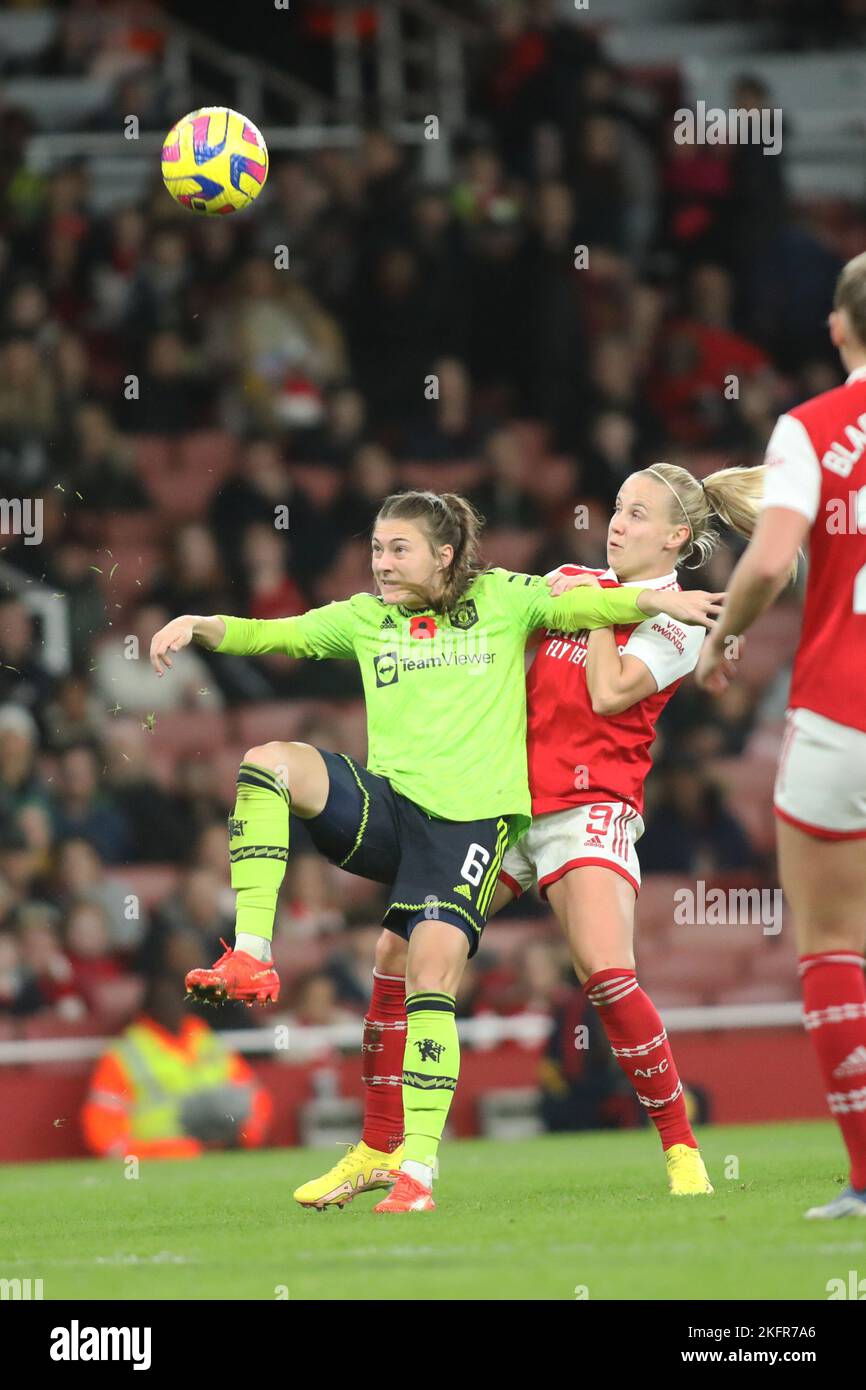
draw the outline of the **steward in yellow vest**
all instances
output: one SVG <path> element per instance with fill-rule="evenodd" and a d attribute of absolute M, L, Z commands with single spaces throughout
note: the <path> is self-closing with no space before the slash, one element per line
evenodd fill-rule
<path fill-rule="evenodd" d="M 158 979 L 151 985 L 142 1015 L 134 1021 L 96 1065 L 82 1115 L 84 1138 L 91 1152 L 104 1156 L 193 1157 L 209 1148 L 256 1147 L 263 1143 L 272 1115 L 272 1100 L 241 1057 L 228 1051 L 206 1022 L 185 1012 L 174 980 Z"/>

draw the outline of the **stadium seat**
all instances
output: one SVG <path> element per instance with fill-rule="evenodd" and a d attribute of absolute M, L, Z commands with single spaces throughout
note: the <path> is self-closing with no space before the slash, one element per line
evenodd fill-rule
<path fill-rule="evenodd" d="M 745 746 L 744 755 L 746 759 L 756 758 L 761 761 L 776 763 L 780 754 L 785 728 L 785 720 L 779 721 L 768 721 L 757 725 L 752 732 Z"/>
<path fill-rule="evenodd" d="M 738 676 L 750 690 L 761 691 L 767 687 L 783 668 L 790 664 L 795 652 L 801 628 L 801 613 L 799 608 L 786 603 L 778 603 L 755 622 L 747 635 L 743 656 L 738 668 Z"/>
<path fill-rule="evenodd" d="M 182 437 L 178 444 L 177 453 L 179 468 L 202 476 L 209 476 L 214 480 L 213 491 L 217 488 L 233 469 L 236 453 L 235 439 L 229 432 L 222 430 L 196 430 Z"/>
<path fill-rule="evenodd" d="M 479 949 L 483 959 L 494 958 L 500 963 L 506 963 L 514 958 L 528 942 L 539 940 L 559 942 L 560 938 L 560 928 L 551 914 L 550 919 L 541 919 L 511 920 L 500 922 L 495 918 L 488 924 Z"/>
<path fill-rule="evenodd" d="M 527 572 L 532 559 L 539 551 L 545 538 L 545 533 L 540 530 L 519 530 L 511 528 L 498 528 L 483 533 L 481 540 L 481 553 L 484 563 L 523 573 Z"/>
<path fill-rule="evenodd" d="M 123 607 L 130 603 L 137 604 L 150 588 L 162 558 L 162 549 L 152 543 L 143 541 L 129 546 L 109 546 L 114 555 L 98 553 L 95 560 L 102 572 L 97 576 L 104 591 L 110 610 L 113 603 Z"/>
<path fill-rule="evenodd" d="M 714 1002 L 718 1005 L 758 1005 L 766 1003 L 797 1002 L 799 998 L 799 992 L 796 983 L 768 980 L 747 982 L 716 991 Z"/>
<path fill-rule="evenodd" d="M 43 52 L 54 39 L 61 17 L 46 8 L 25 13 L 22 7 L 16 6 L 12 11 L 0 15 L 0 58 L 4 63 L 9 59 L 30 61 Z"/>
<path fill-rule="evenodd" d="M 333 864 L 327 863 L 326 876 L 332 890 L 334 901 L 340 904 L 342 910 L 362 909 L 379 901 L 383 891 L 383 885 L 348 872 Z"/>
<path fill-rule="evenodd" d="M 651 996 L 655 1005 L 663 1015 L 666 1010 L 680 1008 L 690 1008 L 698 1006 L 704 1006 L 710 1001 L 703 989 L 695 989 L 679 983 L 661 981 L 656 984 L 650 984 Z M 677 1042 L 674 1036 L 674 1047 Z"/>
<path fill-rule="evenodd" d="M 509 431 L 519 442 L 525 461 L 532 466 L 543 466 L 543 460 L 548 451 L 547 446 L 548 437 L 550 432 L 549 426 L 543 421 L 526 419 L 512 421 L 509 426 Z"/>
<path fill-rule="evenodd" d="M 174 441 L 169 437 L 155 434 L 129 435 L 129 441 L 134 451 L 137 471 L 143 480 L 155 473 L 166 471 L 171 465 L 174 459 Z"/>
<path fill-rule="evenodd" d="M 100 528 L 100 538 L 106 547 L 114 552 L 115 556 L 119 558 L 123 551 L 142 545 L 151 546 L 160 540 L 160 524 L 157 515 L 150 511 L 131 511 L 129 512 L 113 512 L 106 516 L 99 518 Z"/>
<path fill-rule="evenodd" d="M 210 758 L 214 766 L 217 793 L 229 806 L 233 806 L 236 798 L 238 768 L 249 745 L 235 742 L 214 751 Z"/>
<path fill-rule="evenodd" d="M 295 938 L 284 932 L 277 931 L 274 936 L 272 947 L 275 966 L 280 976 L 281 986 L 288 992 L 291 985 L 306 973 L 319 970 L 326 962 L 328 956 L 334 949 L 335 942 L 333 937 Z"/>
<path fill-rule="evenodd" d="M 273 741 L 292 741 L 297 739 L 304 724 L 311 718 L 327 712 L 327 702 L 307 700 L 285 700 L 260 703 L 240 707 L 236 715 L 233 736 L 234 744 L 243 743 L 245 748 Z"/>
<path fill-rule="evenodd" d="M 222 710 L 198 708 L 163 712 L 158 715 L 154 731 L 154 743 L 163 752 L 170 751 L 176 759 L 188 755 L 198 755 L 207 757 L 214 748 L 221 747 L 227 740 L 230 731 L 229 718 Z"/>
<path fill-rule="evenodd" d="M 684 887 L 683 876 L 678 874 L 650 874 L 643 878 L 637 901 L 636 918 L 639 937 L 650 935 L 654 937 L 666 936 L 673 926 L 676 901 L 675 894 Z"/>
<path fill-rule="evenodd" d="M 163 790 L 170 791 L 174 787 L 177 764 L 177 757 L 174 751 L 170 749 L 165 749 L 154 743 L 149 752 L 148 767 L 155 781 Z"/>
<path fill-rule="evenodd" d="M 336 730 L 337 751 L 345 753 L 366 765 L 367 753 L 367 723 L 366 708 L 362 699 L 331 706 L 327 713 L 334 722 Z"/>
<path fill-rule="evenodd" d="M 329 508 L 335 500 L 343 484 L 343 473 L 337 468 L 293 464 L 290 470 L 292 479 L 313 504 L 323 509 Z"/>
<path fill-rule="evenodd" d="M 317 582 L 317 603 L 321 605 L 333 600 L 337 601 L 345 599 L 347 594 L 372 592 L 372 578 L 370 568 L 370 549 L 368 541 L 349 541 L 341 548 L 336 561 Z"/>
<path fill-rule="evenodd" d="M 528 473 L 525 482 L 526 490 L 543 506 L 549 508 L 555 507 L 561 503 L 570 503 L 575 493 L 575 462 L 571 456 L 546 456 L 536 467 Z"/>
<path fill-rule="evenodd" d="M 675 990 L 691 996 L 692 1002 L 699 1004 L 713 1003 L 720 990 L 734 987 L 742 982 L 739 967 L 736 962 L 728 961 L 694 963 L 669 956 L 666 960 L 661 958 L 646 967 L 641 967 L 640 981 L 653 1000 Z"/>
<path fill-rule="evenodd" d="M 481 484 L 490 473 L 489 464 L 479 458 L 455 461 L 408 461 L 401 464 L 398 470 L 401 484 L 407 487 L 433 490 L 439 492 L 470 492 Z"/>
<path fill-rule="evenodd" d="M 173 864 L 154 863 L 153 864 L 127 865 L 116 867 L 107 867 L 104 872 L 107 879 L 118 882 L 121 886 L 139 898 L 141 905 L 148 913 L 176 889 L 180 870 Z"/>
<path fill-rule="evenodd" d="M 673 68 L 681 58 L 710 67 L 723 55 L 741 65 L 751 61 L 754 49 L 773 39 L 773 29 L 767 24 L 762 25 L 753 17 L 744 21 L 660 23 L 649 21 L 612 26 L 606 34 L 606 48 L 612 60 L 624 66 L 635 66 L 642 72 L 659 68 Z"/>
<path fill-rule="evenodd" d="M 783 984 L 792 992 L 792 997 L 799 997 L 799 983 L 797 949 L 791 932 L 783 930 L 779 937 L 755 952 L 749 963 L 749 982 L 762 983 L 773 982 Z"/>
<path fill-rule="evenodd" d="M 205 471 L 173 466 L 166 469 L 149 473 L 145 480 L 148 491 L 159 511 L 171 518 L 172 524 L 183 521 L 199 519 L 206 510 L 213 496 L 218 490 L 224 477 L 215 471 Z"/>
<path fill-rule="evenodd" d="M 3 98 L 6 109 L 19 108 L 27 111 L 39 129 L 48 131 L 68 132 L 82 126 L 89 116 L 106 107 L 110 99 L 114 83 L 112 79 L 91 74 L 85 77 L 24 77 L 6 81 L 4 85 Z"/>
<path fill-rule="evenodd" d="M 710 764 L 712 772 L 722 785 L 728 807 L 745 828 L 756 851 L 767 854 L 775 846 L 775 820 L 772 803 L 777 759 L 758 760 L 754 758 L 731 757 L 715 760 Z"/>

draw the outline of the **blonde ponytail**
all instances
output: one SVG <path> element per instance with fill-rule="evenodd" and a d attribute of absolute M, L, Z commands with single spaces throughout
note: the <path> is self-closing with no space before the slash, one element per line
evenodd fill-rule
<path fill-rule="evenodd" d="M 686 520 L 691 534 L 681 553 L 680 564 L 697 556 L 697 560 L 687 568 L 698 568 L 708 560 L 719 544 L 721 536 L 715 524 L 717 520 L 747 539 L 751 538 L 758 520 L 766 473 L 766 466 L 750 467 L 736 466 L 720 470 L 709 475 L 701 482 L 681 466 L 659 462 L 644 471 L 666 483 L 676 500 L 672 502 L 673 521 Z M 797 578 L 798 562 L 796 558 L 789 573 L 792 581 Z"/>

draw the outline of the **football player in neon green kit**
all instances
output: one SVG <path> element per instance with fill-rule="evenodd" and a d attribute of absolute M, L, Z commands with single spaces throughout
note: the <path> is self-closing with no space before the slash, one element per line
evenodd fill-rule
<path fill-rule="evenodd" d="M 288 855 L 289 807 L 305 821 L 316 847 L 335 864 L 391 886 L 384 925 L 408 940 L 403 1087 L 405 1142 L 397 1181 L 376 1211 L 432 1210 L 432 1170 L 460 1068 L 454 999 L 466 961 L 477 949 L 504 852 L 531 823 L 527 775 L 524 646 L 535 627 L 588 628 L 640 621 L 663 612 L 683 622 L 711 627 L 724 596 L 698 592 L 580 588 L 553 599 L 543 578 L 478 566 L 477 541 L 480 520 L 464 497 L 409 491 L 385 499 L 372 531 L 372 565 L 377 594 L 359 594 L 292 619 L 262 620 L 186 615 L 171 622 L 153 637 L 150 659 L 159 676 L 171 665 L 171 653 L 194 640 L 218 652 L 248 655 L 279 651 L 292 656 L 355 658 L 361 667 L 368 718 L 368 765 L 300 743 L 274 742 L 248 749 L 239 771 L 237 801 L 229 824 L 232 885 L 237 891 L 236 942 L 213 967 L 187 975 L 189 994 L 214 1002 L 276 1000 L 280 988 L 269 950 L 277 898 Z"/>

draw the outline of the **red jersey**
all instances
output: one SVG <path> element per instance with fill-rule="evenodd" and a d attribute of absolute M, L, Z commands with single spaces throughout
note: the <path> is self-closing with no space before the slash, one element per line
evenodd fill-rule
<path fill-rule="evenodd" d="M 616 626 L 613 630 L 619 653 L 632 655 L 644 662 L 656 680 L 658 690 L 619 714 L 608 716 L 593 712 L 586 676 L 588 632 L 568 633 L 547 629 L 527 677 L 527 739 L 529 782 L 534 816 L 601 799 L 626 802 L 642 814 L 645 781 L 652 764 L 650 749 L 660 713 L 685 676 L 695 667 L 705 633 L 702 627 L 684 626 L 663 615 L 636 624 Z M 637 588 L 680 589 L 675 572 L 665 576 L 629 585 Z M 619 587 L 614 571 L 588 570 L 598 576 L 603 587 Z M 578 573 L 587 567 L 562 566 L 567 573 Z"/>
<path fill-rule="evenodd" d="M 766 460 L 768 471 L 762 506 L 780 506 L 801 512 L 810 522 L 809 567 L 801 634 L 794 663 L 789 708 L 804 708 L 866 733 L 866 414 L 866 366 L 852 373 L 844 385 L 823 393 L 779 418 L 767 447 Z"/>

